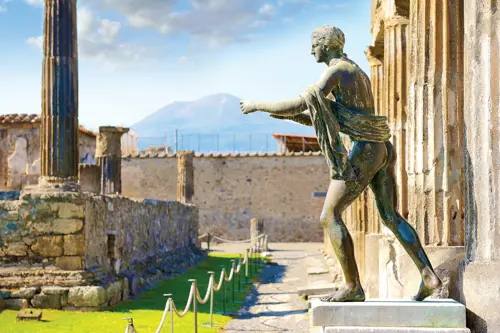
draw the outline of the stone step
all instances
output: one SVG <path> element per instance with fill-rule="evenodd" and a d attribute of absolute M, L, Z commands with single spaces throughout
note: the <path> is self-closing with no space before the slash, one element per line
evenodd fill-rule
<path fill-rule="evenodd" d="M 332 292 L 336 286 L 334 283 L 316 283 L 300 288 L 297 289 L 297 291 L 298 295 L 302 297 L 305 296 L 309 297 L 310 296 L 315 296 L 324 295 L 328 294 Z"/>
<path fill-rule="evenodd" d="M 342 302 L 334 303 L 322 302 L 318 299 L 311 299 L 312 326 L 317 326 L 328 327 L 329 330 L 333 326 L 337 327 L 344 326 L 350 327 L 389 328 L 394 328 L 399 327 L 407 329 L 412 328 L 466 328 L 465 306 L 451 299 L 434 299 L 418 302 L 410 300 L 392 299 L 379 300 L 375 299 L 371 299 L 364 302 Z M 340 331 L 330 330 L 331 333 Z"/>
<path fill-rule="evenodd" d="M 319 330 L 311 330 L 311 333 L 470 333 L 470 330 L 466 328 L 424 328 L 392 327 L 354 327 L 330 327 L 322 328 Z"/>

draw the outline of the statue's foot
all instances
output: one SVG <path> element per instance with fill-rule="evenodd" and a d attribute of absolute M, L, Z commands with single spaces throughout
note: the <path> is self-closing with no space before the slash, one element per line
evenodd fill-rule
<path fill-rule="evenodd" d="M 432 295 L 436 290 L 442 286 L 442 282 L 436 274 L 428 268 L 425 268 L 422 274 L 422 281 L 418 293 L 411 299 L 418 301 L 422 301 L 426 298 Z"/>
<path fill-rule="evenodd" d="M 365 301 L 365 295 L 363 289 L 359 286 L 353 288 L 346 285 L 346 286 L 338 289 L 331 294 L 320 298 L 321 302 L 361 302 Z"/>

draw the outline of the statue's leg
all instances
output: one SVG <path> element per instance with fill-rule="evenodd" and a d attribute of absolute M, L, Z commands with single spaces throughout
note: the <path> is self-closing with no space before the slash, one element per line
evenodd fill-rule
<path fill-rule="evenodd" d="M 346 286 L 327 296 L 321 298 L 322 301 L 331 302 L 360 301 L 364 301 L 365 297 L 359 278 L 359 274 L 355 259 L 353 242 L 351 236 L 344 223 L 341 216 L 342 212 L 363 192 L 348 182 L 341 180 L 332 180 L 328 190 L 320 220 L 328 235 L 335 253 L 342 268 L 346 282 Z"/>
<path fill-rule="evenodd" d="M 346 285 L 330 295 L 321 298 L 322 301 L 334 302 L 349 301 L 364 301 L 365 297 L 360 281 L 359 274 L 355 258 L 353 242 L 351 237 L 342 219 L 341 215 L 350 204 L 359 197 L 371 180 L 376 172 L 383 166 L 386 160 L 386 147 L 382 144 L 360 142 L 356 142 L 349 157 L 350 180 L 332 180 L 328 190 L 320 220 L 330 239 L 333 248 L 336 254 L 344 274 Z"/>
<path fill-rule="evenodd" d="M 415 263 L 422 276 L 422 282 L 418 292 L 412 299 L 420 301 L 431 295 L 442 283 L 435 273 L 415 230 L 396 210 L 397 195 L 393 168 L 394 170 L 395 155 L 391 153 L 389 164 L 378 172 L 371 181 L 370 186 L 374 194 L 377 206 L 382 220 L 385 226 L 391 230 Z M 392 145 L 388 143 L 388 149 L 392 151 Z"/>

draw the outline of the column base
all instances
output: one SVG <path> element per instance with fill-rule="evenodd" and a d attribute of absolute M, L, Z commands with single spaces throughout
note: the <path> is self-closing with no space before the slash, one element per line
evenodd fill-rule
<path fill-rule="evenodd" d="M 81 190 L 77 177 L 73 177 L 63 178 L 56 177 L 40 176 L 38 185 L 32 186 L 28 186 L 24 189 L 30 191 L 45 192 L 80 192 Z"/>
<path fill-rule="evenodd" d="M 498 305 L 500 302 L 500 281 L 499 277 L 500 267 L 500 262 L 472 262 L 464 267 L 463 282 L 463 293 L 464 299 L 467 309 L 467 319 L 468 327 L 475 333 L 500 332 L 500 309 Z"/>

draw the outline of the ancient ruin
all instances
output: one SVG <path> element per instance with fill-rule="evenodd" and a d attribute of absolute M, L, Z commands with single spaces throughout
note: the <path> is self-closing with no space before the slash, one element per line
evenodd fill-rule
<path fill-rule="evenodd" d="M 29 307 L 74 310 L 98 310 L 118 303 L 146 288 L 151 281 L 161 279 L 197 262 L 201 256 L 198 246 L 198 207 L 173 201 L 135 200 L 115 195 L 121 192 L 121 136 L 127 129 L 112 127 L 102 127 L 97 140 L 96 156 L 98 165 L 79 164 L 78 129 L 78 81 L 76 27 L 76 0 L 46 0 L 45 10 L 43 86 L 43 102 L 40 133 L 40 184 L 25 187 L 22 192 L 2 197 L 0 204 L 0 300 L 8 310 Z M 27 165 L 26 138 L 18 134 L 15 144 L 15 153 L 10 156 L 11 165 Z"/>

